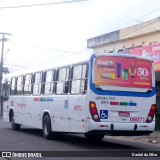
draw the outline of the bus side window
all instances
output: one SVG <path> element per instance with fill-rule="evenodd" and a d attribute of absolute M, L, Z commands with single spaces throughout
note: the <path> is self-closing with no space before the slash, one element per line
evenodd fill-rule
<path fill-rule="evenodd" d="M 84 65 L 77 65 L 72 67 L 72 72 L 71 87 L 71 94 L 85 94 L 87 90 L 87 84 L 88 74 L 87 70 L 88 70 L 87 64 L 82 64 Z"/>
<path fill-rule="evenodd" d="M 41 72 L 37 72 L 37 74 L 36 72 L 34 76 L 33 89 L 33 95 L 40 95 L 41 93 L 41 85 L 42 73 Z"/>
<path fill-rule="evenodd" d="M 57 76 L 56 89 L 56 94 L 67 94 L 69 90 L 69 67 L 65 67 L 67 68 L 62 68 L 58 70 Z"/>
<path fill-rule="evenodd" d="M 55 86 L 54 88 L 55 85 L 54 78 L 55 71 L 53 70 L 48 70 L 50 71 L 46 71 L 44 74 L 44 78 L 43 79 L 44 83 L 43 86 L 44 94 L 53 94 L 55 89 L 54 90 Z"/>
<path fill-rule="evenodd" d="M 24 83 L 24 90 L 23 94 L 26 95 L 30 95 L 31 93 L 31 83 L 32 75 L 31 74 L 27 74 L 26 76 L 25 74 Z"/>
<path fill-rule="evenodd" d="M 11 80 L 10 94 L 11 95 L 15 95 L 16 85 L 16 77 L 13 77 Z"/>
<path fill-rule="evenodd" d="M 16 95 L 22 95 L 23 93 L 23 76 L 19 76 L 18 78 L 17 76 L 17 83 L 16 86 L 17 84 L 16 89 Z"/>

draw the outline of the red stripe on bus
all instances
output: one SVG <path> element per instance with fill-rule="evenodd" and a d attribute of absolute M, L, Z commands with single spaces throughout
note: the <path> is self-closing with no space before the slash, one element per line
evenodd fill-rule
<path fill-rule="evenodd" d="M 119 102 L 110 102 L 110 105 L 119 105 Z"/>
<path fill-rule="evenodd" d="M 34 98 L 34 101 L 40 101 L 40 98 Z"/>

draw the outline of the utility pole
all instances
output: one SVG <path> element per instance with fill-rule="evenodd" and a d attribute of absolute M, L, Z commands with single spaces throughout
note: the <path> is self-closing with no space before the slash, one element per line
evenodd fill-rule
<path fill-rule="evenodd" d="M 10 35 L 12 34 L 1 32 L 0 33 L 2 35 L 2 39 L 0 39 L 0 41 L 2 41 L 1 57 L 0 68 L 0 112 L 1 110 L 0 115 L 3 115 L 3 98 L 2 85 L 3 71 L 3 61 L 4 63 L 3 59 L 4 47 L 4 42 L 7 41 L 7 38 L 5 38 L 5 35 Z"/>

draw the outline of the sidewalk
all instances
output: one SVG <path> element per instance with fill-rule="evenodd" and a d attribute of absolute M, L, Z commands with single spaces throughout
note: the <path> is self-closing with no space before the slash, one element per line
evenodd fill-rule
<path fill-rule="evenodd" d="M 107 138 L 120 140 L 133 142 L 137 143 L 150 144 L 155 146 L 159 146 L 160 148 L 160 131 L 154 131 L 153 133 L 149 135 L 139 136 L 106 136 Z"/>

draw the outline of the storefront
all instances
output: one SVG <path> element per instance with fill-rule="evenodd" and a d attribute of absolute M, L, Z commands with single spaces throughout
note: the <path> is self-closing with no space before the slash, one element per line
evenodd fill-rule
<path fill-rule="evenodd" d="M 151 45 L 149 45 L 147 46 L 134 48 L 129 50 L 130 52 L 130 54 L 136 55 L 144 57 L 148 57 L 152 58 L 154 63 L 155 72 L 156 90 L 157 90 L 156 97 L 157 110 L 160 112 L 160 43 L 157 44 Z"/>

